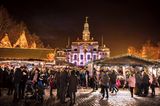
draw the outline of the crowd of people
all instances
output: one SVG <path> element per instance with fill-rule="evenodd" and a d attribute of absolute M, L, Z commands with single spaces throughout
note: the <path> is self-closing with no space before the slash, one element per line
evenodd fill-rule
<path fill-rule="evenodd" d="M 119 87 L 125 87 L 129 88 L 131 95 L 132 98 L 134 94 L 133 90 L 134 92 L 135 90 L 135 94 L 141 96 L 147 96 L 149 92 L 149 87 L 151 88 L 152 92 L 152 96 L 155 96 L 155 87 L 159 86 L 160 81 L 160 77 L 156 78 L 154 74 L 150 77 L 149 76 L 146 71 L 129 72 L 131 73 L 129 74 L 128 74 L 123 82 L 118 78 L 117 73 L 115 70 L 103 69 L 99 70 L 100 74 L 97 75 L 97 73 L 96 69 L 94 69 L 92 75 L 89 74 L 89 71 L 85 70 L 81 71 L 70 68 L 63 68 L 50 70 L 46 68 L 46 69 L 42 71 L 37 67 L 35 67 L 31 70 L 27 70 L 29 69 L 25 66 L 16 67 L 12 66 L 1 66 L 0 69 L 0 95 L 2 95 L 2 88 L 8 88 L 8 92 L 7 95 L 13 95 L 13 102 L 17 102 L 21 99 L 25 99 L 25 92 L 28 82 L 31 82 L 32 88 L 37 96 L 35 96 L 36 100 L 39 95 L 43 100 L 44 90 L 49 88 L 50 90 L 50 95 L 53 96 L 53 89 L 56 89 L 57 93 L 56 98 L 59 99 L 62 104 L 66 103 L 66 97 L 70 97 L 70 103 L 75 105 L 77 88 L 79 87 L 83 87 L 88 88 L 88 87 L 93 88 L 93 92 L 99 89 L 97 88 L 101 88 L 102 99 L 105 98 L 109 99 L 109 91 L 112 93 L 116 93 L 116 95 L 119 90 Z"/>
<path fill-rule="evenodd" d="M 145 71 L 141 72 L 139 72 L 135 73 L 135 79 L 136 83 L 135 86 L 132 87 L 135 87 L 136 91 L 135 94 L 139 96 L 147 96 L 149 93 L 149 88 L 151 88 L 152 92 L 152 94 L 151 92 L 152 96 L 155 96 L 155 87 L 158 87 L 160 83 L 160 75 L 157 79 L 157 76 L 156 78 L 154 74 L 150 75 Z"/>

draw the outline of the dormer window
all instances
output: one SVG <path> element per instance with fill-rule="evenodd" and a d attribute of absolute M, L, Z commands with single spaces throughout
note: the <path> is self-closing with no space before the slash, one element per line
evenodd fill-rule
<path fill-rule="evenodd" d="M 95 49 L 94 47 L 93 51 L 97 51 L 96 47 Z"/>

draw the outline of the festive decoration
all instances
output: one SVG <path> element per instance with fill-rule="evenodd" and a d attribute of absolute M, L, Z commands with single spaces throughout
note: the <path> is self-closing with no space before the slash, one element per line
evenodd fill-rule
<path fill-rule="evenodd" d="M 23 31 L 16 43 L 12 46 L 15 47 L 25 48 L 28 48 L 28 43 L 25 35 L 25 31 Z"/>
<path fill-rule="evenodd" d="M 36 45 L 35 40 L 31 45 L 31 47 L 29 48 L 35 49 L 36 47 Z"/>
<path fill-rule="evenodd" d="M 47 57 L 49 61 L 53 61 L 55 56 L 54 53 L 49 53 L 48 52 Z"/>
<path fill-rule="evenodd" d="M 5 34 L 4 39 L 3 37 L 0 43 L 0 48 L 12 48 L 12 46 L 10 42 L 9 38 L 7 34 Z"/>

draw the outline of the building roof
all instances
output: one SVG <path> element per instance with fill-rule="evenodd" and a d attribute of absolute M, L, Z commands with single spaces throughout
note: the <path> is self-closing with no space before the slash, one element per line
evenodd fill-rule
<path fill-rule="evenodd" d="M 52 57 L 52 60 L 54 60 L 54 56 L 55 50 L 53 49 L 30 49 L 14 48 L 0 48 L 0 60 L 34 60 L 49 61 Z"/>
<path fill-rule="evenodd" d="M 94 63 L 100 64 L 111 65 L 135 65 L 139 66 L 150 65 L 155 65 L 153 64 L 155 63 L 150 60 L 139 57 L 134 55 L 126 54 L 125 55 L 121 55 L 109 58 L 107 58 L 102 60 L 98 60 Z"/>
<path fill-rule="evenodd" d="M 81 41 L 72 42 L 72 45 L 81 45 L 85 44 L 92 45 L 98 45 L 98 42 L 96 41 L 85 41 L 81 40 Z"/>

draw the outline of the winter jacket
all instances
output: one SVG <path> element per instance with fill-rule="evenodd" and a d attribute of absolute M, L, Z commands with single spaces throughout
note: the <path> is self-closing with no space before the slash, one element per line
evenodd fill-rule
<path fill-rule="evenodd" d="M 136 81 L 134 76 L 130 76 L 128 79 L 129 88 L 130 87 L 135 87 L 135 85 Z"/>
<path fill-rule="evenodd" d="M 116 82 L 117 76 L 115 72 L 112 72 L 111 76 L 110 74 L 110 80 L 111 84 L 116 84 Z"/>
<path fill-rule="evenodd" d="M 22 79 L 22 73 L 20 68 L 17 68 L 14 75 L 14 83 L 16 83 L 17 84 L 18 82 L 19 84 Z"/>
<path fill-rule="evenodd" d="M 77 92 L 77 90 L 78 80 L 76 75 L 71 75 L 69 78 L 69 89 L 68 87 L 69 91 L 70 92 Z"/>
<path fill-rule="evenodd" d="M 101 77 L 101 84 L 105 86 L 109 86 L 109 83 L 110 79 L 107 73 L 103 73 Z"/>

